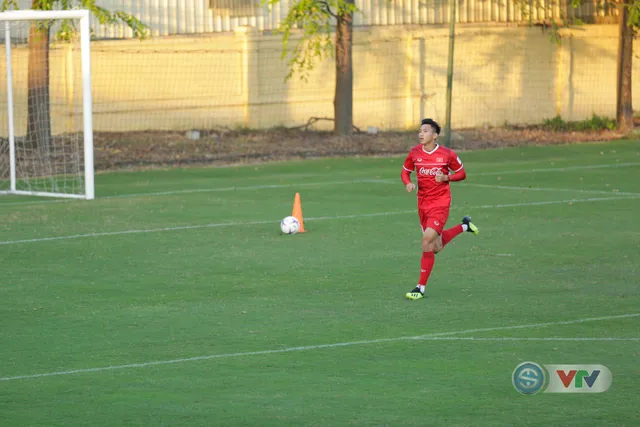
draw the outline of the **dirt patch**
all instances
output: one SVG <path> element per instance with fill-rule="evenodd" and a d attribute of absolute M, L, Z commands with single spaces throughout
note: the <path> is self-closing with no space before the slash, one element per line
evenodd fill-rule
<path fill-rule="evenodd" d="M 187 137 L 187 132 L 164 132 L 158 131 L 115 133 L 98 133 L 94 134 L 95 156 L 95 167 L 97 171 L 162 167 L 177 167 L 191 165 L 227 165 L 257 163 L 309 158 L 359 156 L 385 156 L 405 154 L 417 141 L 417 132 L 387 132 L 375 134 L 358 133 L 348 138 L 335 136 L 329 132 L 308 131 L 297 129 L 279 129 L 264 131 L 239 131 L 199 130 L 200 138 L 196 140 Z M 572 143 L 591 141 L 604 141 L 618 139 L 624 136 L 614 131 L 574 132 L 552 132 L 539 128 L 495 128 L 460 130 L 452 133 L 452 148 L 460 151 L 502 147 Z"/>

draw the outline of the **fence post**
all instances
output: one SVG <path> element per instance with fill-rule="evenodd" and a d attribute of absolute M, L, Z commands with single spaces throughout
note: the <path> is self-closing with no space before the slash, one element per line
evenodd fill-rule
<path fill-rule="evenodd" d="M 564 42 L 556 46 L 556 61 L 555 84 L 555 112 L 557 117 L 563 116 L 564 106 L 564 99 L 566 91 L 566 86 L 567 74 L 565 68 L 566 44 Z"/>
<path fill-rule="evenodd" d="M 450 6 L 449 41 L 448 64 L 447 74 L 446 113 L 445 136 L 444 146 L 451 147 L 451 125 L 452 91 L 453 77 L 454 55 L 455 26 L 456 14 L 456 8 L 457 0 L 449 0 Z"/>
<path fill-rule="evenodd" d="M 411 129 L 415 127 L 414 114 L 414 98 L 413 83 L 415 71 L 414 62 L 413 35 L 412 32 L 405 38 L 406 60 L 405 94 L 405 120 L 404 127 L 407 129 Z"/>
<path fill-rule="evenodd" d="M 259 94 L 258 61 L 258 54 L 257 31 L 254 27 L 248 26 L 239 26 L 234 29 L 236 38 L 241 41 L 242 57 L 242 66 L 241 87 L 243 110 L 243 122 L 245 127 L 249 128 L 258 126 L 254 111 L 257 109 L 257 99 Z"/>
<path fill-rule="evenodd" d="M 419 67 L 418 65 L 419 74 L 420 103 L 419 121 L 425 118 L 426 110 L 425 102 L 427 97 L 425 85 L 426 85 L 425 79 L 426 59 L 426 45 L 424 37 L 419 37 Z"/>

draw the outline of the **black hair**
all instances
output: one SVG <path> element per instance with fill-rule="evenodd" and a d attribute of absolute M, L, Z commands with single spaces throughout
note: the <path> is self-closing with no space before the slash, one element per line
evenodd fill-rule
<path fill-rule="evenodd" d="M 439 136 L 441 129 L 437 122 L 430 118 L 427 118 L 422 120 L 421 125 L 430 125 L 435 131 Z"/>

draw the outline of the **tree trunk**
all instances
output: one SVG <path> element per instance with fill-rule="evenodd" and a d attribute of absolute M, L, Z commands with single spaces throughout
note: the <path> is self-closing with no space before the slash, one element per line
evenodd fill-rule
<path fill-rule="evenodd" d="M 621 0 L 620 7 L 619 40 L 617 77 L 617 104 L 616 118 L 618 130 L 625 132 L 630 132 L 633 128 L 632 82 L 632 69 L 634 29 L 627 24 L 629 13 L 628 7 L 635 0 Z"/>
<path fill-rule="evenodd" d="M 344 136 L 352 134 L 353 122 L 353 81 L 352 58 L 352 32 L 353 16 L 351 12 L 341 11 L 338 15 L 336 33 L 336 42 L 335 46 L 336 52 L 336 81 L 334 103 L 334 119 L 335 117 L 334 131 L 336 135 Z M 354 0 L 345 0 L 345 3 L 354 4 Z"/>
<path fill-rule="evenodd" d="M 48 24 L 39 22 L 31 24 L 28 43 L 29 50 L 28 63 L 28 107 L 27 130 L 27 144 L 32 147 L 38 147 L 45 150 L 50 145 L 51 133 L 50 110 L 49 81 L 49 45 L 50 33 Z"/>

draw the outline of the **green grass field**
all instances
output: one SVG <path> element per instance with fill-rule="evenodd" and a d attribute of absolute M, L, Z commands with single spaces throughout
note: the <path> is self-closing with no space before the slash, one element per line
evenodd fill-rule
<path fill-rule="evenodd" d="M 403 158 L 351 158 L 239 167 L 162 170 L 97 175 L 96 200 L 90 202 L 13 197 L 0 197 L 0 260 L 2 267 L 0 294 L 0 425 L 5 426 L 464 426 L 497 425 L 566 426 L 639 425 L 640 278 L 640 142 L 623 142 L 523 148 L 460 153 L 469 176 L 466 182 L 452 184 L 453 200 L 449 227 L 469 213 L 482 232 L 461 234 L 438 255 L 424 301 L 408 302 L 403 295 L 415 286 L 419 271 L 420 231 L 413 194 L 406 194 L 399 178 Z M 520 395 L 512 386 L 511 371 L 524 360 L 545 364 L 603 364 L 613 372 L 613 385 L 606 393 Z M 307 233 L 290 236 L 279 235 L 279 219 L 290 214 L 295 191 L 301 193 Z"/>

